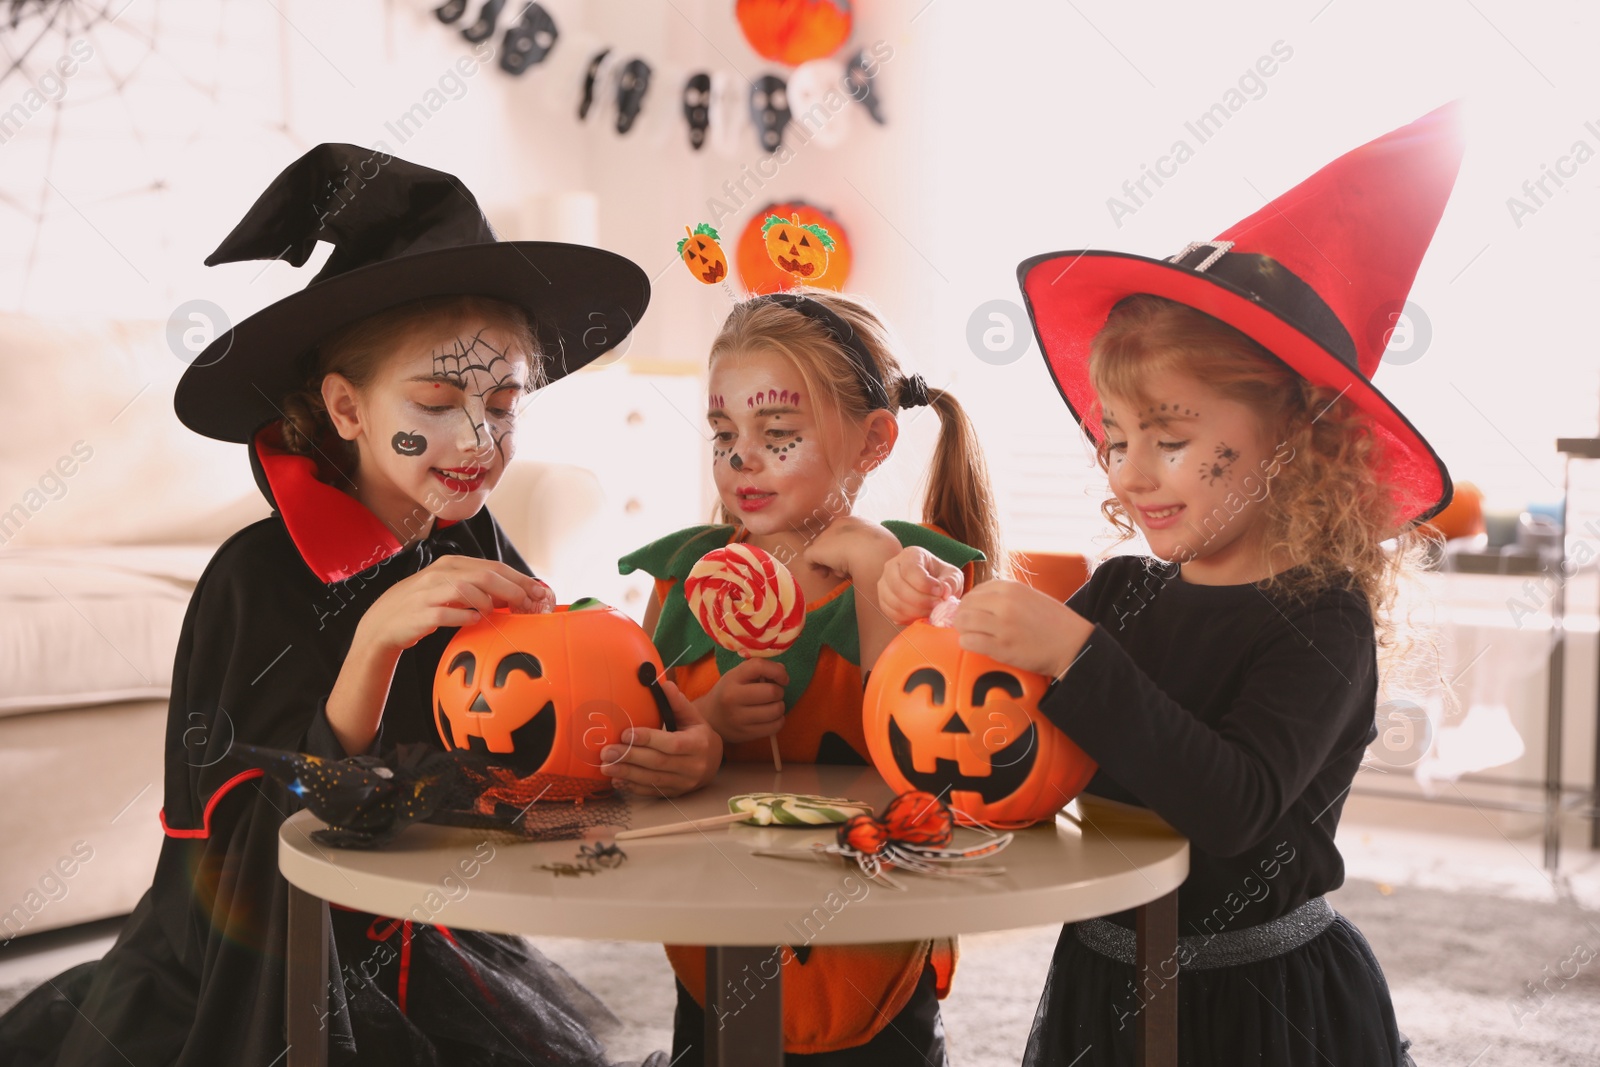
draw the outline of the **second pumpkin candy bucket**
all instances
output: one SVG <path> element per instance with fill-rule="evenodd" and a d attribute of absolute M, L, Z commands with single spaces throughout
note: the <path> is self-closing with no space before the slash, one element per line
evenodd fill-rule
<path fill-rule="evenodd" d="M 659 683 L 664 671 L 658 654 L 643 629 L 623 613 L 588 598 L 541 614 L 512 613 L 502 608 L 477 623 L 461 628 L 447 645 L 436 670 L 434 692 L 436 726 L 446 749 L 465 749 L 486 755 L 524 777 L 535 773 L 602 779 L 600 752 L 630 727 L 660 728 L 671 712 Z"/>
<path fill-rule="evenodd" d="M 913 622 L 882 652 L 869 677 L 863 705 L 865 735 L 874 766 L 894 791 L 922 790 L 943 798 L 961 823 L 1016 830 L 1050 818 L 1086 787 L 1098 766 L 1037 709 L 1050 679 L 961 648 L 957 630 L 923 621 Z"/>

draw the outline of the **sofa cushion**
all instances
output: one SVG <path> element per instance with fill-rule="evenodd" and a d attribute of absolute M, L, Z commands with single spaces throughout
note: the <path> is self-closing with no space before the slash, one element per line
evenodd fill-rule
<path fill-rule="evenodd" d="M 168 697 L 175 651 L 189 597 L 215 546 L 87 546 L 64 548 L 7 547 L 0 557 L 0 716 L 82 705 Z"/>

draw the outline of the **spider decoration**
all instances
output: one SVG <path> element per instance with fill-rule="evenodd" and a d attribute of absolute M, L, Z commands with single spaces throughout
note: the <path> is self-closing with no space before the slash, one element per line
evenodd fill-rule
<path fill-rule="evenodd" d="M 615 843 L 597 843 L 580 845 L 577 855 L 578 863 L 560 862 L 540 865 L 537 869 L 548 871 L 559 877 L 576 877 L 586 874 L 596 874 L 603 870 L 618 868 L 627 858 L 626 853 Z"/>
<path fill-rule="evenodd" d="M 948 806 L 938 797 L 924 791 L 910 790 L 893 798 L 879 817 L 856 815 L 838 827 L 835 843 L 815 843 L 799 849 L 755 849 L 752 854 L 792 858 L 837 855 L 856 862 L 866 877 L 901 891 L 907 888 L 888 873 L 893 868 L 931 876 L 987 876 L 1005 873 L 1005 867 L 955 865 L 994 855 L 1010 845 L 1013 835 L 1007 832 L 966 848 L 952 848 L 955 820 Z"/>

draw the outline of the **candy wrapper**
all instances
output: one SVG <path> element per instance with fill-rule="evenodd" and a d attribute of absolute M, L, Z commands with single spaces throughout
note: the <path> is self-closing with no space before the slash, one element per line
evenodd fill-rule
<path fill-rule="evenodd" d="M 892 867 L 932 876 L 986 876 L 1004 873 L 1005 867 L 958 865 L 997 854 L 1011 843 L 1013 835 L 1008 832 L 966 848 L 952 848 L 955 823 L 949 808 L 935 795 L 921 791 L 907 791 L 889 802 L 880 818 L 867 814 L 852 816 L 839 827 L 834 844 L 817 843 L 802 849 L 753 849 L 753 854 L 788 858 L 836 855 L 855 861 L 866 876 L 893 888 L 904 889 L 888 872 Z"/>

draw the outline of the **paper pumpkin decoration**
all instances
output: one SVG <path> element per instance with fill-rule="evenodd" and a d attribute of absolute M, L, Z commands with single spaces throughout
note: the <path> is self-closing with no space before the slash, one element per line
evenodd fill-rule
<path fill-rule="evenodd" d="M 740 278 L 747 292 L 762 295 L 785 290 L 802 284 L 842 291 L 848 279 L 852 258 L 850 243 L 841 223 L 829 213 L 804 201 L 796 200 L 769 204 L 753 216 L 740 236 L 735 253 Z M 822 246 L 811 230 L 803 231 L 812 263 L 821 257 L 826 269 L 819 272 L 814 266 L 812 275 L 795 274 L 779 267 L 769 250 L 783 240 L 795 239 L 796 255 L 790 255 L 788 243 L 781 247 L 786 258 L 800 263 L 798 236 L 794 231 L 796 224 L 801 227 L 815 226 L 825 231 L 832 242 L 831 248 Z M 768 220 L 774 217 L 787 221 L 782 229 L 765 230 Z"/>
<path fill-rule="evenodd" d="M 686 226 L 689 235 L 678 241 L 677 249 L 685 264 L 695 278 L 705 284 L 716 284 L 724 280 L 727 274 L 727 260 L 719 242 L 721 237 L 709 224 L 701 223 L 691 230 Z"/>
<path fill-rule="evenodd" d="M 735 11 L 741 30 L 750 46 L 764 58 L 790 66 L 831 55 L 849 38 L 852 26 L 852 9 L 848 0 L 737 0 Z"/>
<path fill-rule="evenodd" d="M 801 223 L 796 212 L 786 219 L 776 215 L 769 216 L 762 224 L 762 233 L 770 259 L 780 269 L 807 283 L 821 278 L 828 270 L 828 254 L 836 244 L 831 235 L 824 226 L 813 223 Z"/>
<path fill-rule="evenodd" d="M 446 647 L 436 671 L 434 686 L 436 724 L 445 747 L 485 753 L 524 776 L 539 772 L 574 777 L 602 778 L 599 753 L 628 727 L 659 727 L 672 716 L 659 682 L 664 667 L 646 633 L 627 616 L 595 600 L 586 599 L 548 613 L 522 614 L 501 609 L 479 622 L 460 629 Z"/>
<path fill-rule="evenodd" d="M 919 789 L 946 798 L 961 823 L 1018 829 L 1049 818 L 1086 787 L 1098 766 L 1037 710 L 1050 679 L 1043 675 L 1022 671 L 960 647 L 958 631 L 923 621 L 912 623 L 884 650 L 871 672 L 863 700 L 864 730 L 872 760 L 887 784 L 897 791 Z"/>

